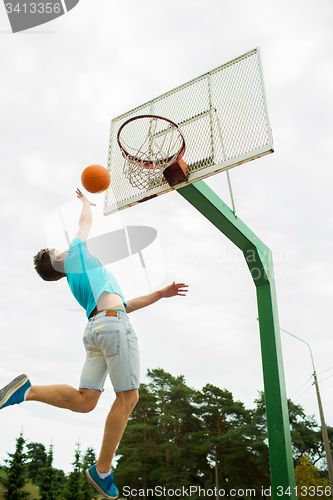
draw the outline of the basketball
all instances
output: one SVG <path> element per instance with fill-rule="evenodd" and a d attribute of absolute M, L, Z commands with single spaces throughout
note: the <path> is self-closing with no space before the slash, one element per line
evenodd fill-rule
<path fill-rule="evenodd" d="M 93 193 L 101 193 L 105 191 L 109 187 L 110 183 L 110 175 L 106 168 L 100 165 L 94 165 L 87 166 L 82 173 L 81 177 L 81 181 L 82 185 L 88 192 Z"/>

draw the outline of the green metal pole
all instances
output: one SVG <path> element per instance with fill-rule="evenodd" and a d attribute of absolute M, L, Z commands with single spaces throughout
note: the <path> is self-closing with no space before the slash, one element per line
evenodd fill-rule
<path fill-rule="evenodd" d="M 282 354 L 274 281 L 270 280 L 269 284 L 256 287 L 259 321 L 263 372 L 268 433 L 273 493 L 274 491 L 277 498 L 281 492 L 288 492 L 292 489 L 295 494 L 295 479 L 291 443 L 290 430 Z"/>
<path fill-rule="evenodd" d="M 256 287 L 260 332 L 264 385 L 272 485 L 271 495 L 274 500 L 282 499 L 297 500 L 292 452 L 288 410 L 285 386 L 279 323 L 271 252 L 239 218 L 236 219 L 229 207 L 201 180 L 193 184 L 178 189 L 179 193 L 235 244 L 243 253 Z"/>

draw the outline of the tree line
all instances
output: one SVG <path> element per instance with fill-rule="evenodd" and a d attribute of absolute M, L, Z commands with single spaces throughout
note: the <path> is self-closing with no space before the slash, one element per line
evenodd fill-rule
<path fill-rule="evenodd" d="M 0 491 L 0 499 L 10 500 L 90 500 L 95 497 L 95 491 L 91 485 L 85 480 L 84 471 L 96 462 L 96 458 L 94 449 L 89 447 L 83 456 L 80 450 L 80 446 L 78 443 L 75 452 L 72 472 L 66 476 L 63 470 L 56 469 L 52 466 L 53 462 L 53 445 L 50 445 L 48 452 L 43 444 L 38 442 L 26 443 L 22 433 L 16 440 L 15 453 L 8 453 L 9 458 L 5 459 L 6 467 L 0 468 L 0 485 L 2 485 L 4 491 Z"/>
<path fill-rule="evenodd" d="M 256 496 L 262 497 L 262 489 L 268 489 L 270 482 L 269 456 L 264 393 L 260 392 L 255 402 L 255 408 L 248 410 L 241 401 L 235 401 L 230 391 L 208 384 L 199 391 L 188 387 L 183 375 L 175 377 L 161 369 L 147 370 L 151 382 L 140 387 L 140 399 L 131 416 L 127 430 L 118 448 L 119 457 L 115 474 L 118 487 L 135 492 L 156 491 L 156 487 L 163 485 L 170 492 L 181 486 L 188 487 L 192 485 L 200 487 L 206 491 L 238 489 L 243 490 L 250 489 L 255 491 Z M 304 480 L 302 470 L 309 472 L 311 466 L 311 480 L 321 485 L 328 485 L 328 476 L 321 430 L 313 416 L 306 416 L 301 406 L 295 404 L 289 400 L 288 404 L 294 463 L 297 468 L 299 484 Z M 333 440 L 333 428 L 328 428 L 331 444 Z"/>
<path fill-rule="evenodd" d="M 242 490 L 251 489 L 253 495 L 263 498 L 262 491 L 270 487 L 270 473 L 264 393 L 258 393 L 254 409 L 246 409 L 243 403 L 235 401 L 230 391 L 208 384 L 199 391 L 187 386 L 184 375 L 174 376 L 161 369 L 148 370 L 149 383 L 140 385 L 140 399 L 129 420 L 127 428 L 118 449 L 114 474 L 117 487 L 129 497 L 150 496 L 162 486 L 170 497 L 170 492 L 180 488 L 199 487 L 206 491 L 238 489 Z M 94 449 L 89 447 L 83 455 L 78 444 L 75 451 L 72 471 L 67 477 L 63 471 L 53 468 L 53 445 L 47 451 L 42 443 L 26 443 L 21 434 L 17 439 L 15 453 L 8 455 L 5 468 L 0 471 L 0 482 L 3 486 L 0 499 L 11 500 L 91 500 L 97 494 L 84 477 L 84 470 L 97 461 Z M 288 400 L 291 435 L 297 484 L 310 484 L 325 487 L 329 485 L 321 430 L 313 416 L 306 416 L 302 407 Z M 33 495 L 27 491 L 26 483 L 36 486 Z M 333 440 L 333 428 L 328 427 L 331 444 Z"/>

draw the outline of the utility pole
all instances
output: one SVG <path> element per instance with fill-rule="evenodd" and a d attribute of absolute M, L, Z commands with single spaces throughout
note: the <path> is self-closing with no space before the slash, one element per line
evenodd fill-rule
<path fill-rule="evenodd" d="M 218 448 L 219 447 L 215 446 L 215 478 L 216 496 L 216 500 L 219 500 L 219 488 L 218 471 Z"/>
<path fill-rule="evenodd" d="M 314 384 L 316 389 L 321 425 L 324 446 L 327 462 L 328 472 L 331 489 L 332 500 L 333 498 L 333 464 L 332 455 L 330 447 L 326 424 L 325 421 L 323 409 L 321 399 L 317 377 L 311 348 L 309 344 L 303 340 L 296 336 L 290 333 L 285 330 L 281 329 L 284 332 L 290 335 L 306 344 L 309 348 L 312 362 L 313 370 Z"/>
<path fill-rule="evenodd" d="M 316 373 L 314 369 L 314 382 L 316 389 L 318 403 L 321 422 L 322 432 L 325 452 L 326 454 L 328 470 L 329 477 L 331 488 L 332 498 L 333 500 L 333 462 L 332 458 L 326 424 L 324 417 L 323 409 L 320 395 L 319 386 Z"/>

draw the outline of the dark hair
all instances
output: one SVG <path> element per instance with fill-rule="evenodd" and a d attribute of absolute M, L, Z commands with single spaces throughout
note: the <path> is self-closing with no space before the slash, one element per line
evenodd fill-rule
<path fill-rule="evenodd" d="M 34 257 L 34 266 L 36 271 L 39 275 L 44 281 L 57 281 L 67 275 L 63 271 L 63 267 L 62 263 L 59 263 L 51 260 L 50 251 L 48 248 L 39 251 Z"/>

